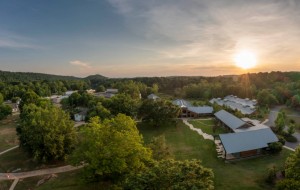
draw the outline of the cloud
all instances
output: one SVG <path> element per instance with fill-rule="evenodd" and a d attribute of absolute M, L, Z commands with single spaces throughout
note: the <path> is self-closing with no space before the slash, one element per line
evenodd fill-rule
<path fill-rule="evenodd" d="M 156 42 L 156 50 L 163 58 L 170 59 L 179 59 L 183 61 L 187 59 L 197 60 L 202 63 L 216 62 L 220 60 L 226 60 L 227 63 L 232 62 L 231 56 L 237 51 L 244 49 L 251 49 L 261 56 L 261 60 L 267 59 L 273 61 L 280 60 L 283 62 L 289 60 L 288 57 L 296 57 L 300 52 L 298 45 L 300 42 L 300 1 L 294 0 L 281 1 L 273 0 L 232 1 L 232 0 L 215 1 L 207 0 L 168 0 L 164 1 L 156 0 L 143 1 L 137 0 L 108 0 L 111 4 L 125 19 L 127 24 L 132 30 L 150 41 Z"/>
<path fill-rule="evenodd" d="M 1 29 L 0 34 L 0 48 L 20 49 L 39 49 L 40 47 L 36 45 L 32 42 L 32 39 L 27 38 L 23 36 L 18 35 L 14 33 L 6 31 L 2 31 Z"/>
<path fill-rule="evenodd" d="M 69 64 L 74 65 L 79 67 L 88 69 L 92 68 L 89 63 L 78 60 L 72 60 L 74 61 L 70 61 Z"/>

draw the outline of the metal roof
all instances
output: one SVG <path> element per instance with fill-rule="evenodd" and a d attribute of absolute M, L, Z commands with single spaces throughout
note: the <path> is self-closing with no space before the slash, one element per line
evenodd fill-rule
<path fill-rule="evenodd" d="M 245 151 L 263 148 L 268 147 L 268 143 L 277 142 L 278 140 L 277 136 L 276 136 L 270 128 L 264 128 L 262 129 L 244 132 L 235 133 L 221 134 L 219 136 L 222 143 L 227 154 L 235 153 Z"/>
<path fill-rule="evenodd" d="M 245 124 L 247 123 L 245 122 L 233 115 L 224 110 L 222 110 L 220 111 L 215 113 L 214 115 L 225 124 L 230 128 L 233 130 L 234 130 L 244 125 Z"/>
<path fill-rule="evenodd" d="M 216 103 L 221 106 L 225 106 L 229 107 L 234 110 L 236 109 L 240 111 L 241 111 L 242 114 L 251 114 L 256 111 L 255 104 L 256 106 L 257 102 L 256 100 L 252 100 L 239 98 L 235 96 L 231 95 L 224 97 L 224 99 L 218 98 L 214 98 L 210 100 L 210 103 Z"/>
<path fill-rule="evenodd" d="M 213 108 L 209 106 L 199 106 L 197 107 L 188 107 L 188 110 L 195 113 L 200 114 L 211 114 L 213 112 Z"/>
<path fill-rule="evenodd" d="M 178 100 L 175 100 L 172 102 L 173 104 L 178 106 L 181 107 L 191 107 L 191 103 L 185 100 L 181 99 L 176 99 Z"/>

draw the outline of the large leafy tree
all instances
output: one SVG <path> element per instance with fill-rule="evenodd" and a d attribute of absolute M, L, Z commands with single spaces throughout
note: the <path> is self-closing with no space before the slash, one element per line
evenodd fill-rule
<path fill-rule="evenodd" d="M 298 147 L 287 159 L 285 163 L 285 179 L 279 181 L 276 185 L 277 189 L 280 190 L 291 190 L 300 189 L 300 147 Z"/>
<path fill-rule="evenodd" d="M 300 181 L 300 147 L 298 147 L 295 151 L 295 152 L 290 155 L 287 159 L 285 165 L 285 177 Z"/>
<path fill-rule="evenodd" d="M 137 171 L 145 167 L 145 163 L 151 160 L 151 150 L 143 146 L 143 141 L 136 127 L 135 121 L 123 114 L 119 114 L 114 118 L 105 120 L 101 122 L 98 117 L 92 118 L 85 128 L 82 129 L 81 133 L 82 137 L 82 141 L 74 154 L 73 161 L 78 164 L 82 162 L 89 163 L 85 166 L 87 176 L 94 180 L 104 178 L 112 180 L 116 180 L 126 176 L 126 174 Z"/>
<path fill-rule="evenodd" d="M 17 128 L 17 132 L 19 137 L 20 142 L 20 146 L 33 155 L 34 159 L 45 162 L 55 160 L 63 160 L 73 151 L 76 140 L 76 135 L 74 130 L 73 123 L 69 118 L 69 115 L 67 114 L 59 108 L 43 102 L 42 107 L 38 106 L 34 104 L 24 105 L 23 110 L 20 116 L 20 124 Z"/>
<path fill-rule="evenodd" d="M 110 117 L 111 115 L 110 111 L 103 106 L 101 102 L 96 102 L 98 103 L 94 106 L 88 111 L 87 119 L 88 121 L 90 117 L 91 118 L 97 116 L 101 119 L 103 120 Z"/>
<path fill-rule="evenodd" d="M 159 100 L 155 101 L 147 99 L 142 104 L 139 110 L 139 117 L 145 120 L 153 122 L 156 127 L 162 123 L 169 121 L 174 118 L 177 118 L 180 111 L 179 107 L 172 104 L 171 102 L 163 100 Z"/>
<path fill-rule="evenodd" d="M 212 170 L 206 168 L 202 166 L 200 161 L 196 160 L 175 161 L 173 160 L 162 160 L 162 161 L 155 163 L 153 167 L 146 168 L 146 169 L 134 174 L 128 178 L 125 189 L 131 189 L 135 190 L 140 189 L 161 189 L 165 190 L 170 189 L 201 189 L 210 190 L 214 189 L 213 180 L 214 176 Z"/>
<path fill-rule="evenodd" d="M 271 91 L 266 89 L 262 89 L 264 90 L 259 91 L 257 95 L 257 99 L 259 104 L 264 106 L 266 105 L 268 106 L 278 104 L 278 100 L 277 100 L 275 95 L 273 95 Z"/>
<path fill-rule="evenodd" d="M 116 115 L 120 113 L 130 116 L 135 117 L 137 114 L 138 109 L 139 105 L 139 100 L 132 98 L 130 95 L 126 94 L 119 94 L 112 97 L 111 100 L 106 107 L 110 110 L 113 115 Z"/>

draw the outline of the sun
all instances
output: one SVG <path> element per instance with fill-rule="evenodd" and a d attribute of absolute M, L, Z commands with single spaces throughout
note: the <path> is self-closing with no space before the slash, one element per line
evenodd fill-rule
<path fill-rule="evenodd" d="M 244 69 L 249 69 L 255 67 L 257 62 L 256 56 L 253 52 L 249 51 L 245 51 L 247 50 L 239 52 L 234 56 L 234 61 L 236 65 L 237 66 Z"/>

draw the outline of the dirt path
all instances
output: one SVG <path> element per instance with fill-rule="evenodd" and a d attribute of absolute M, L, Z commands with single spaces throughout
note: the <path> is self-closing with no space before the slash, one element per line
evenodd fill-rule
<path fill-rule="evenodd" d="M 55 168 L 44 169 L 31 171 L 26 172 L 10 173 L 0 173 L 0 180 L 8 180 L 24 178 L 32 177 L 36 176 L 52 174 L 57 173 L 62 173 L 79 169 L 83 167 L 84 166 L 80 166 L 74 167 L 76 166 L 66 165 L 68 166 L 63 166 Z"/>
<path fill-rule="evenodd" d="M 186 120 L 188 119 L 183 118 L 182 120 L 184 124 L 188 126 L 191 130 L 196 131 L 199 135 L 203 136 L 204 139 L 212 140 L 213 142 L 214 138 L 213 136 L 203 132 L 201 129 L 196 128 L 191 124 Z"/>
<path fill-rule="evenodd" d="M 1 155 L 15 149 L 19 147 L 19 145 L 16 146 L 11 148 L 4 151 L 0 152 L 0 156 Z"/>

